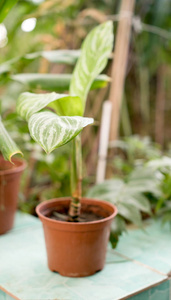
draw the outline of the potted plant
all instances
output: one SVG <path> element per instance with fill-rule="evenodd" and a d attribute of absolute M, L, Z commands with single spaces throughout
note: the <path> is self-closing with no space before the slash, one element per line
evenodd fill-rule
<path fill-rule="evenodd" d="M 12 159 L 13 155 L 18 154 L 16 153 L 22 154 L 22 153 L 10 136 L 4 126 L 0 117 L 0 152 L 2 153 L 0 156 L 0 234 L 3 234 L 10 230 L 13 226 L 15 213 L 17 206 L 17 201 L 21 175 L 26 165 L 25 161 L 17 158 Z"/>
<path fill-rule="evenodd" d="M 20 116 L 28 121 L 28 125 L 30 133 L 33 139 L 48 153 L 72 140 L 71 177 L 71 184 L 72 196 L 66 198 L 54 199 L 46 201 L 38 205 L 36 211 L 43 224 L 45 237 L 48 260 L 48 265 L 50 270 L 58 272 L 62 275 L 73 277 L 88 276 L 102 269 L 104 265 L 106 249 L 109 237 L 110 229 L 110 225 L 117 212 L 116 206 L 105 201 L 83 198 L 81 188 L 82 174 L 81 138 L 80 133 L 84 127 L 94 123 L 94 119 L 83 117 L 86 103 L 87 94 L 95 78 L 105 67 L 113 45 L 113 29 L 112 22 L 108 21 L 98 26 L 91 31 L 86 38 L 83 44 L 80 57 L 75 67 L 70 85 L 69 95 L 53 93 L 44 94 L 22 93 L 17 101 L 17 111 Z"/>

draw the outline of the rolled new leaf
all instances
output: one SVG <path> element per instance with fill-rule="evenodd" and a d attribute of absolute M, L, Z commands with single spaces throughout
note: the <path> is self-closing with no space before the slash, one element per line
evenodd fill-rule
<path fill-rule="evenodd" d="M 12 156 L 18 153 L 19 154 L 23 155 L 22 153 L 16 144 L 12 139 L 5 128 L 0 117 L 0 150 L 5 160 L 10 160 L 8 161 L 12 162 L 11 160 Z"/>
<path fill-rule="evenodd" d="M 113 26 L 111 21 L 108 21 L 94 28 L 87 36 L 83 44 L 80 57 L 77 62 L 73 75 L 70 86 L 70 94 L 79 96 L 82 100 L 83 104 L 83 107 L 85 107 L 86 98 L 92 84 L 95 78 L 99 75 L 106 65 L 113 46 Z"/>
<path fill-rule="evenodd" d="M 44 149 L 46 153 L 50 153 L 55 149 L 67 143 L 71 140 L 77 135 L 78 135 L 81 130 L 88 125 L 93 123 L 95 121 L 91 118 L 86 118 L 77 116 L 73 117 L 61 117 L 52 112 L 47 111 L 33 114 L 29 120 L 28 124 L 31 137 Z"/>
<path fill-rule="evenodd" d="M 17 104 L 16 109 L 18 114 L 24 119 L 28 121 L 31 116 L 35 113 L 38 112 L 49 105 L 50 106 L 60 115 L 82 115 L 82 103 L 80 98 L 76 96 L 71 96 L 64 94 L 58 94 L 54 92 L 45 94 L 37 94 L 26 92 L 20 95 L 17 101 Z M 63 100 L 63 98 L 65 100 L 63 105 L 62 101 Z"/>

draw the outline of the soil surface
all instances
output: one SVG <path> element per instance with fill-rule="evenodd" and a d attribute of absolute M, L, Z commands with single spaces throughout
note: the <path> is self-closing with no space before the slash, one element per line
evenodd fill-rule
<path fill-rule="evenodd" d="M 97 206 L 93 205 L 82 205 L 81 212 L 80 216 L 75 220 L 75 222 L 80 222 L 80 223 L 84 222 L 88 222 L 100 220 L 105 218 L 109 216 L 109 214 L 101 208 Z M 60 221 L 69 222 L 73 222 L 73 220 L 70 219 L 68 215 L 68 212 L 69 208 L 65 206 L 63 207 L 61 207 L 53 208 L 46 213 L 46 217 L 56 220 Z"/>

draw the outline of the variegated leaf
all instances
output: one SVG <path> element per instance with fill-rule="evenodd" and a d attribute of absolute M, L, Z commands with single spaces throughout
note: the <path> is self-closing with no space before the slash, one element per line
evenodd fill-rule
<path fill-rule="evenodd" d="M 10 136 L 4 126 L 0 118 L 0 150 L 5 160 L 9 160 L 11 163 L 11 160 L 12 156 L 18 153 L 22 155 L 22 153 Z"/>
<path fill-rule="evenodd" d="M 20 95 L 17 101 L 17 105 L 16 108 L 17 112 L 20 116 L 28 121 L 29 118 L 35 113 L 41 110 L 47 106 L 51 103 L 55 103 L 56 104 L 52 107 L 56 109 L 56 112 L 66 115 L 65 114 L 73 115 L 72 105 L 74 102 L 74 111 L 75 115 L 81 115 L 82 113 L 82 103 L 79 97 L 75 96 L 71 96 L 63 94 L 58 94 L 54 92 L 45 94 L 37 94 L 26 92 Z M 66 101 L 63 107 L 62 102 L 61 102 L 64 97 Z M 59 99 L 59 108 L 57 103 L 58 102 Z"/>
<path fill-rule="evenodd" d="M 30 134 L 35 141 L 44 149 L 46 153 L 50 153 L 55 149 L 67 143 L 71 140 L 77 135 L 78 135 L 81 130 L 88 125 L 93 123 L 94 120 L 91 118 L 86 118 L 77 116 L 69 117 L 60 117 L 56 115 L 56 114 L 52 112 L 47 111 L 45 112 L 36 113 L 31 116 L 28 123 Z"/>
<path fill-rule="evenodd" d="M 113 44 L 113 27 L 111 21 L 107 21 L 93 29 L 88 35 L 85 40 L 82 47 L 81 55 L 77 62 L 71 82 L 70 87 L 70 94 L 79 96 L 83 102 L 83 107 L 85 107 L 85 103 L 87 96 L 89 90 L 94 80 L 97 76 L 104 68 L 106 66 L 109 55 L 111 53 Z"/>

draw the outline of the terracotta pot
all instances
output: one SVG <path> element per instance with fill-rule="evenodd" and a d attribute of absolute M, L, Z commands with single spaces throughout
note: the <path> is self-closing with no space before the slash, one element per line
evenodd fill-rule
<path fill-rule="evenodd" d="M 99 200 L 84 198 L 82 200 L 82 211 L 86 211 L 88 209 L 104 217 L 104 219 L 88 222 L 81 223 L 58 221 L 47 217 L 50 211 L 54 209 L 61 213 L 64 209 L 68 210 L 70 201 L 69 198 L 59 198 L 43 202 L 37 206 L 36 211 L 43 224 L 46 246 L 49 270 L 57 272 L 64 276 L 73 277 L 82 277 L 91 275 L 98 271 L 102 270 L 104 266 L 107 246 L 109 238 L 111 222 L 117 213 L 117 210 L 115 206 L 107 202 Z"/>
<path fill-rule="evenodd" d="M 10 230 L 13 226 L 15 213 L 17 206 L 18 190 L 19 192 L 20 177 L 22 173 L 26 166 L 26 165 L 25 161 L 15 158 L 13 159 L 14 165 L 9 162 L 4 160 L 4 159 L 1 155 L 0 158 L 0 235 Z"/>

